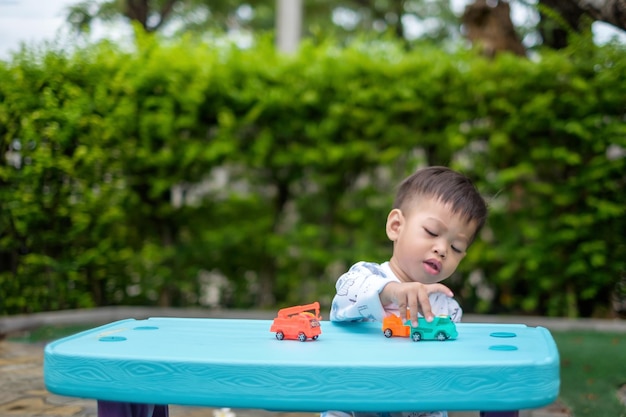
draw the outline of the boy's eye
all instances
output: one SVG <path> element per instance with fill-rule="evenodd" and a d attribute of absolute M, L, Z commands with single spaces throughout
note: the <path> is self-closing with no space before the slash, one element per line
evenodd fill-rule
<path fill-rule="evenodd" d="M 437 234 L 432 232 L 426 228 L 424 228 L 424 229 L 428 235 L 433 236 L 431 237 L 435 237 L 439 236 Z"/>
<path fill-rule="evenodd" d="M 455 245 L 451 245 L 451 249 L 455 252 L 458 253 L 462 253 L 462 251 L 454 246 Z"/>

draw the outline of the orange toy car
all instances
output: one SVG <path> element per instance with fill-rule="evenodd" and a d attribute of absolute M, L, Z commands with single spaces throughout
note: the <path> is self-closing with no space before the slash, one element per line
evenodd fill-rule
<path fill-rule="evenodd" d="M 310 304 L 284 308 L 278 311 L 278 316 L 274 319 L 270 329 L 271 332 L 275 332 L 275 335 L 278 340 L 289 339 L 296 339 L 303 342 L 308 338 L 316 340 L 321 333 L 320 320 L 322 319 L 319 314 L 320 306 L 318 301 Z M 314 309 L 315 315 L 310 311 Z"/>
<path fill-rule="evenodd" d="M 383 321 L 382 327 L 384 335 L 389 338 L 393 336 L 400 337 L 409 337 L 410 333 L 410 326 L 406 326 L 399 316 L 391 315 L 384 318 Z"/>

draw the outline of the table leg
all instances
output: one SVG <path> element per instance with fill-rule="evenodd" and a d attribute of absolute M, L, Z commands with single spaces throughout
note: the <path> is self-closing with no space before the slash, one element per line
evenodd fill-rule
<path fill-rule="evenodd" d="M 519 417 L 519 412 L 517 411 L 490 411 L 484 412 L 486 411 L 481 411 L 480 413 L 480 417 Z"/>
<path fill-rule="evenodd" d="M 106 401 L 98 400 L 97 405 L 98 417 L 169 417 L 168 405 L 143 404 Z"/>

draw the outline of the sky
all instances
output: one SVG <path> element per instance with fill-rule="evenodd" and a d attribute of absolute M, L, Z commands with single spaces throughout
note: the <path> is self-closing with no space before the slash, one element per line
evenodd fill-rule
<path fill-rule="evenodd" d="M 61 12 L 66 5 L 71 3 L 71 0 L 0 0 L 0 58 L 7 58 L 9 50 L 18 50 L 21 41 L 38 42 L 47 39 L 54 39 L 57 30 L 62 26 L 64 19 Z"/>
<path fill-rule="evenodd" d="M 18 51 L 22 42 L 31 45 L 39 45 L 46 41 L 54 41 L 57 37 L 66 35 L 70 32 L 65 21 L 66 7 L 78 3 L 82 0 L 0 0 L 0 59 L 8 59 L 12 51 Z M 111 28 L 100 25 L 96 25 L 93 29 L 91 36 L 95 38 L 106 36 L 114 39 L 122 37 L 131 32 L 123 33 L 124 29 L 118 27 L 113 29 L 114 33 L 110 33 Z"/>
<path fill-rule="evenodd" d="M 69 5 L 77 3 L 81 0 L 0 0 L 0 59 L 9 59 L 11 51 L 17 51 L 22 42 L 32 45 L 38 45 L 45 41 L 54 41 L 58 36 L 68 32 L 67 26 L 65 22 L 64 11 Z M 626 43 L 626 32 L 615 29 L 608 25 L 600 23 L 594 23 L 594 30 L 595 37 L 597 42 L 605 42 L 614 34 L 618 34 L 622 42 Z M 125 28 L 96 26 L 92 32 L 92 37 L 97 38 L 106 36 L 112 39 L 121 39 L 131 32 L 123 33 Z M 461 3 L 466 0 L 455 0 L 455 3 Z M 520 18 L 513 15 L 514 22 Z"/>

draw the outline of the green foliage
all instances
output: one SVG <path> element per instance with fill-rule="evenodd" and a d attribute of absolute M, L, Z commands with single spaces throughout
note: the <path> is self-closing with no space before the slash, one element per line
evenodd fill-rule
<path fill-rule="evenodd" d="M 490 202 L 491 215 L 487 226 L 452 283 L 467 311 L 584 315 L 608 311 L 611 293 L 625 271 L 626 249 L 620 231 L 625 230 L 625 87 L 626 53 L 618 46 L 578 45 L 576 50 L 543 53 L 536 61 L 505 55 L 491 62 L 466 51 L 448 53 L 425 47 L 411 53 L 392 42 L 357 43 L 341 48 L 332 43 L 305 44 L 296 55 L 281 55 L 266 41 L 246 51 L 225 45 L 212 47 L 186 39 L 166 44 L 150 36 L 139 36 L 137 52 L 127 53 L 105 42 L 69 53 L 24 51 L 7 63 L 0 63 L 0 312 L 5 314 L 109 304 L 213 305 L 243 307 L 305 303 L 315 298 L 328 306 L 336 277 L 357 260 L 385 261 L 391 254 L 383 227 L 397 181 L 422 164 L 445 164 L 462 170 L 475 180 Z"/>
<path fill-rule="evenodd" d="M 487 136 L 489 149 L 472 161 L 476 166 L 490 167 L 483 179 L 482 189 L 493 195 L 490 223 L 493 229 L 507 229 L 507 234 L 498 233 L 488 240 L 493 248 L 492 261 L 485 274 L 499 285 L 497 304 L 506 308 L 521 308 L 526 311 L 541 311 L 551 315 L 589 315 L 608 312 L 610 293 L 626 268 L 626 246 L 619 230 L 624 230 L 626 200 L 622 191 L 624 186 L 626 131 L 623 122 L 626 90 L 618 75 L 625 68 L 622 53 L 609 48 L 595 49 L 591 62 L 585 49 L 572 54 L 543 53 L 540 65 L 530 62 L 512 62 L 510 57 L 501 60 L 510 76 L 517 81 L 513 84 L 501 83 L 499 89 L 481 97 L 481 103 L 492 110 L 483 116 L 490 132 L 478 130 L 476 139 Z M 481 70 L 483 78 L 474 84 L 478 94 L 486 92 L 484 84 L 498 78 L 495 66 Z"/>

